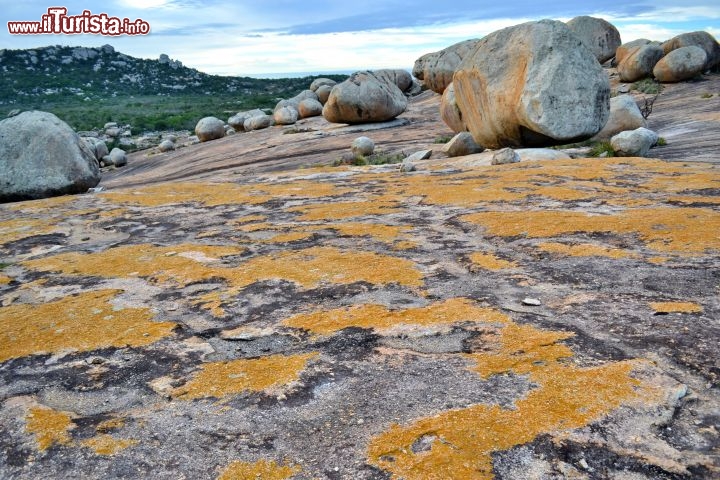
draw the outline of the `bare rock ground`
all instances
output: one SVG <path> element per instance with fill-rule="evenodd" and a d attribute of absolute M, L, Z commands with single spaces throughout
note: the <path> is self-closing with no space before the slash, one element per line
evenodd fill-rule
<path fill-rule="evenodd" d="M 688 156 L 680 162 L 633 158 L 556 160 L 481 167 L 469 160 L 432 159 L 418 164 L 418 172 L 400 173 L 396 166 L 297 168 L 332 161 L 359 134 L 313 120 L 298 126 L 316 130 L 283 135 L 277 129 L 242 134 L 160 155 L 135 154 L 127 167 L 104 178 L 105 193 L 0 205 L 0 477 L 14 479 L 106 478 L 487 479 L 711 479 L 720 476 L 718 361 L 720 260 L 720 173 L 716 165 L 693 161 L 718 148 L 690 149 L 692 133 L 667 134 L 669 146 L 652 150 L 658 155 L 685 141 Z M 442 148 L 433 139 L 450 132 L 438 122 L 437 96 L 426 94 L 403 116 L 410 124 L 367 132 L 381 149 L 407 151 Z M 689 98 L 687 118 L 708 107 Z M 667 102 L 682 90 L 667 89 Z M 675 128 L 669 116 L 659 128 Z"/>

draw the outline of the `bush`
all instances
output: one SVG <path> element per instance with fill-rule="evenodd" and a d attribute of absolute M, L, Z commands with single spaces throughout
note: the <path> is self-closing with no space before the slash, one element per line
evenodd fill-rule
<path fill-rule="evenodd" d="M 598 142 L 593 145 L 589 153 L 589 157 L 602 157 L 600 156 L 609 157 L 615 157 L 615 152 L 612 146 L 609 141 L 601 141 L 603 142 Z"/>
<path fill-rule="evenodd" d="M 667 144 L 667 142 L 665 138 L 663 137 L 659 137 L 656 145 L 659 146 L 666 146 Z"/>
<path fill-rule="evenodd" d="M 435 145 L 436 144 L 446 144 L 454 137 L 446 135 L 443 135 L 438 137 L 434 140 Z"/>
<path fill-rule="evenodd" d="M 632 84 L 631 89 L 642 93 L 649 94 L 658 94 L 663 91 L 663 86 L 653 78 L 646 78 Z"/>

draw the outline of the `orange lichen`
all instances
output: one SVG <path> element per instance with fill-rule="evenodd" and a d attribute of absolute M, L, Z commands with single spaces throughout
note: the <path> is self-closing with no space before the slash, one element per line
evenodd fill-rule
<path fill-rule="evenodd" d="M 399 205 L 395 202 L 376 200 L 367 200 L 363 201 L 337 202 L 316 203 L 288 208 L 287 211 L 303 213 L 297 220 L 306 221 L 333 220 L 366 216 L 375 216 L 395 213 L 399 211 Z"/>
<path fill-rule="evenodd" d="M 627 361 L 589 368 L 580 368 L 558 361 L 572 355 L 572 350 L 557 342 L 572 335 L 564 332 L 541 331 L 531 326 L 511 323 L 500 327 L 498 340 L 493 352 L 467 355 L 476 362 L 475 370 L 483 376 L 507 372 L 526 374 L 537 387 L 515 403 L 515 409 L 505 409 L 499 406 L 475 405 L 463 409 L 447 411 L 432 417 L 421 419 L 407 426 L 393 425 L 386 431 L 372 439 L 367 452 L 371 463 L 392 473 L 394 479 L 437 479 L 456 478 L 485 480 L 493 478 L 492 453 L 530 442 L 539 435 L 557 433 L 584 426 L 600 418 L 624 403 L 640 398 L 640 382 L 630 376 L 636 363 Z M 413 446 L 420 440 L 430 444 L 430 449 L 415 452 Z"/>
<path fill-rule="evenodd" d="M 31 212 L 35 213 L 39 211 L 50 211 L 59 209 L 65 207 L 70 204 L 83 197 L 76 195 L 63 195 L 65 196 L 60 196 L 42 199 L 19 202 L 8 206 L 9 209 L 15 211 Z"/>
<path fill-rule="evenodd" d="M 107 434 L 101 434 L 94 437 L 84 440 L 80 444 L 83 446 L 92 449 L 97 455 L 109 456 L 113 455 L 131 446 L 138 444 L 138 441 L 134 439 L 119 439 Z"/>
<path fill-rule="evenodd" d="M 251 480 L 255 479 L 270 480 L 287 480 L 302 470 L 299 466 L 280 465 L 273 461 L 261 460 L 255 462 L 250 462 L 236 461 L 231 463 L 222 473 L 217 480 Z"/>
<path fill-rule="evenodd" d="M 476 252 L 469 255 L 469 258 L 473 266 L 483 269 L 496 271 L 500 270 L 516 268 L 518 265 L 514 262 L 501 259 L 490 253 Z"/>
<path fill-rule="evenodd" d="M 513 211 L 493 211 L 476 213 L 463 216 L 462 220 L 482 226 L 492 235 L 505 236 L 523 236 L 535 238 L 550 237 L 566 234 L 579 233 L 597 233 L 604 232 L 622 234 L 637 234 L 652 249 L 665 252 L 680 252 L 688 254 L 701 254 L 707 251 L 720 249 L 720 237 L 716 234 L 720 227 L 720 212 L 697 208 L 655 208 L 630 210 L 612 215 L 592 215 L 580 212 L 555 210 Z"/>
<path fill-rule="evenodd" d="M 509 318 L 504 314 L 490 307 L 480 307 L 470 300 L 463 298 L 453 298 L 443 302 L 435 303 L 425 307 L 396 310 L 391 310 L 381 305 L 372 304 L 356 305 L 350 307 L 330 310 L 324 310 L 292 316 L 281 323 L 285 326 L 304 329 L 316 334 L 325 335 L 350 327 L 371 328 L 381 331 L 404 325 L 426 326 L 431 325 L 446 325 L 464 322 L 504 323 L 509 322 Z"/>
<path fill-rule="evenodd" d="M 72 420 L 71 414 L 44 407 L 37 406 L 30 409 L 25 417 L 26 425 L 26 432 L 34 434 L 39 450 L 43 451 L 55 444 L 63 445 L 67 445 L 71 443 L 71 438 L 69 433 L 75 426 Z"/>
<path fill-rule="evenodd" d="M 0 244 L 8 243 L 22 239 L 38 235 L 43 235 L 57 232 L 57 227 L 53 219 L 16 218 L 4 221 L 0 221 Z"/>
<path fill-rule="evenodd" d="M 243 359 L 221 362 L 215 362 L 203 364 L 191 380 L 172 391 L 172 396 L 182 400 L 188 400 L 211 397 L 220 398 L 248 391 L 260 392 L 278 387 L 282 387 L 298 380 L 301 372 L 306 368 L 308 361 L 316 357 L 318 353 L 311 353 L 287 356 L 283 355 L 275 355 L 254 359 Z"/>
<path fill-rule="evenodd" d="M 257 223 L 242 225 L 236 229 L 244 232 L 267 231 L 284 231 L 264 241 L 270 243 L 278 243 L 301 240 L 311 237 L 313 233 L 324 230 L 336 230 L 340 235 L 360 237 L 368 236 L 374 239 L 391 244 L 412 228 L 405 225 L 393 225 L 363 222 L 345 222 L 343 223 L 301 224 L 285 223 L 281 224 Z"/>
<path fill-rule="evenodd" d="M 700 313 L 703 311 L 702 306 L 692 302 L 678 302 L 668 301 L 666 302 L 651 302 L 650 307 L 657 313 Z"/>
<path fill-rule="evenodd" d="M 0 308 L 0 362 L 29 355 L 57 353 L 70 350 L 87 351 L 109 347 L 141 346 L 148 345 L 170 334 L 177 324 L 169 322 L 152 322 L 152 315 L 148 308 L 127 308 L 118 310 L 109 302 L 121 291 L 115 290 L 101 290 L 88 292 L 39 305 L 18 304 Z"/>
<path fill-rule="evenodd" d="M 569 245 L 561 243 L 551 242 L 542 242 L 537 247 L 547 252 L 567 256 L 585 257 L 596 256 L 618 259 L 623 258 L 637 258 L 637 254 L 621 249 L 584 243 Z"/>
<path fill-rule="evenodd" d="M 125 418 L 113 418 L 102 422 L 96 427 L 96 431 L 100 433 L 106 433 L 113 430 L 123 427 L 125 424 Z"/>
<path fill-rule="evenodd" d="M 12 278 L 0 273 L 0 285 L 8 285 L 12 280 Z"/>

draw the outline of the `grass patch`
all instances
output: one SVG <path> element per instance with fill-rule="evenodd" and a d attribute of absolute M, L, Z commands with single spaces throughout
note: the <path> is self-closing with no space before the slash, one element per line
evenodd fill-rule
<path fill-rule="evenodd" d="M 283 129 L 282 134 L 294 134 L 310 132 L 315 131 L 315 129 L 311 128 L 291 127 L 292 128 Z"/>
<path fill-rule="evenodd" d="M 593 144 L 589 153 L 587 154 L 591 157 L 615 157 L 615 152 L 612 146 L 609 141 L 602 141 Z"/>
<path fill-rule="evenodd" d="M 705 99 L 712 98 L 713 96 L 713 94 L 711 93 L 705 93 L 701 95 L 701 98 Z"/>
<path fill-rule="evenodd" d="M 651 78 L 646 78 L 632 84 L 631 89 L 642 93 L 649 94 L 658 94 L 663 91 L 663 86 L 658 82 Z"/>
<path fill-rule="evenodd" d="M 379 152 L 368 156 L 359 155 L 352 157 L 339 158 L 333 162 L 332 166 L 352 165 L 355 166 L 376 165 L 395 164 L 401 163 L 405 159 L 405 155 L 401 153 L 392 154 L 383 152 Z"/>
<path fill-rule="evenodd" d="M 667 145 L 667 142 L 665 138 L 663 137 L 659 137 L 657 142 L 656 145 L 661 147 Z"/>
<path fill-rule="evenodd" d="M 434 141 L 433 143 L 436 144 L 445 144 L 449 142 L 453 137 L 454 136 L 445 135 L 441 135 L 443 136 L 438 136 Z"/>

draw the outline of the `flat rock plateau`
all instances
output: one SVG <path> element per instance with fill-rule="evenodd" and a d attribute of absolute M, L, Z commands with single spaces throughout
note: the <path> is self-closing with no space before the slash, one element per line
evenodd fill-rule
<path fill-rule="evenodd" d="M 720 364 L 720 169 L 720 75 L 665 88 L 648 122 L 669 144 L 650 150 L 655 158 L 581 158 L 490 166 L 487 153 L 447 160 L 435 138 L 451 133 L 438 119 L 439 96 L 427 92 L 412 100 L 407 112 L 391 125 L 337 126 L 317 118 L 301 121 L 290 134 L 280 127 L 236 135 L 167 153 L 134 153 L 127 167 L 106 173 L 99 193 L 0 205 L 0 476 L 4 479 L 565 479 L 711 479 L 720 477 Z M 397 165 L 328 167 L 359 135 L 369 136 L 383 152 L 435 151 L 415 172 L 401 174 Z"/>

